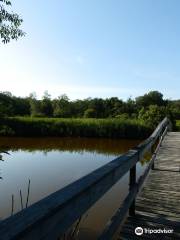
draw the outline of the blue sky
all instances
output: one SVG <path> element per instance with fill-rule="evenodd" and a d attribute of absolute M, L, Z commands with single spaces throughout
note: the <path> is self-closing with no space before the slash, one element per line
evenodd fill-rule
<path fill-rule="evenodd" d="M 35 91 L 38 97 L 42 96 L 44 91 L 47 89 L 53 98 L 65 93 L 72 99 L 91 97 L 107 97 L 116 96 L 125 100 L 129 97 L 133 98 L 143 94 L 151 90 L 157 90 L 163 93 L 165 98 L 175 99 L 180 98 L 180 69 L 179 65 L 180 61 L 180 17 L 179 13 L 180 5 L 180 0 L 53 0 L 55 1 L 31 0 L 27 1 L 21 0 L 12 1 L 12 9 L 20 14 L 24 18 L 23 28 L 27 34 L 25 38 L 6 45 L 0 44 L 0 69 L 1 73 L 0 82 L 0 91 L 10 91 L 14 94 L 20 96 L 26 96 L 31 92 Z"/>

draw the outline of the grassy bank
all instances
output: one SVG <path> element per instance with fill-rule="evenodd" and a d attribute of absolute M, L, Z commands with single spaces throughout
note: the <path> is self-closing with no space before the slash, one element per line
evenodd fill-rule
<path fill-rule="evenodd" d="M 176 130 L 179 131 L 180 131 L 180 120 L 177 120 L 176 123 Z"/>
<path fill-rule="evenodd" d="M 0 136 L 13 136 L 38 137 L 51 136 L 64 137 L 68 136 L 79 137 L 100 137 L 115 138 L 138 139 L 142 139 L 146 137 L 153 131 L 142 122 L 137 120 L 126 119 L 72 119 L 50 118 L 39 118 L 21 117 L 19 118 L 12 118 L 0 119 Z"/>

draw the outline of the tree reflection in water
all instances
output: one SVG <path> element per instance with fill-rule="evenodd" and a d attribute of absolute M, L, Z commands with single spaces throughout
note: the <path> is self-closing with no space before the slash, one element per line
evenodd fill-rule
<path fill-rule="evenodd" d="M 1 154 L 5 153 L 3 154 L 8 154 L 8 155 L 10 154 L 6 151 L 2 151 L 1 149 L 0 154 L 0 161 L 5 161 L 3 159 L 3 155 Z M 0 175 L 0 179 L 4 179 L 1 177 Z"/>

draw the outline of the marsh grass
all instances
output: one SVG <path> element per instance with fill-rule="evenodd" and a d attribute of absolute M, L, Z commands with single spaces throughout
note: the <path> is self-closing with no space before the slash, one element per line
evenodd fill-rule
<path fill-rule="evenodd" d="M 68 137 L 99 137 L 115 138 L 138 139 L 142 139 L 146 137 L 151 133 L 152 129 L 146 125 L 143 121 L 132 119 L 92 119 L 60 118 L 44 118 L 22 117 L 16 117 L 12 118 L 8 118 L 0 119 L 0 135 L 6 136 L 37 137 L 47 136 Z"/>
<path fill-rule="evenodd" d="M 176 123 L 176 130 L 179 131 L 180 131 L 180 120 L 177 120 Z"/>

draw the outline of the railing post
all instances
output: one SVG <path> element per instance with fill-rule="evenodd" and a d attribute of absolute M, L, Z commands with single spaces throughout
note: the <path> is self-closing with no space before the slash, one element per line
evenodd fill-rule
<path fill-rule="evenodd" d="M 162 142 L 163 138 L 161 134 L 159 141 L 160 143 L 160 147 L 162 144 Z"/>
<path fill-rule="evenodd" d="M 130 169 L 129 182 L 129 191 L 133 188 L 136 183 L 136 165 L 135 165 Z M 134 199 L 129 209 L 129 214 L 130 216 L 134 216 L 135 214 L 135 199 Z"/>
<path fill-rule="evenodd" d="M 151 154 L 153 157 L 154 151 L 154 145 L 152 145 L 151 148 Z M 154 160 L 151 167 L 151 168 L 153 171 L 155 167 L 154 164 Z"/>

